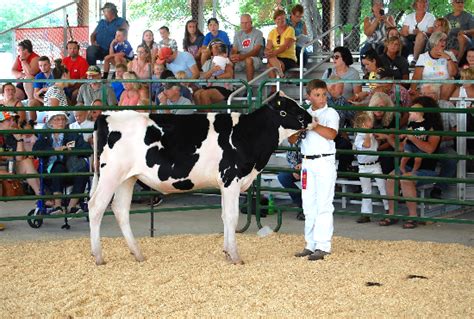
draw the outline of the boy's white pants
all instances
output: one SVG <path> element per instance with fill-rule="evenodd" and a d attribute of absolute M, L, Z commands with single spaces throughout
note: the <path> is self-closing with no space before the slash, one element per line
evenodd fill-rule
<path fill-rule="evenodd" d="M 331 241 L 333 233 L 333 218 L 334 206 L 333 206 L 335 182 L 337 177 L 335 155 L 313 159 L 303 159 L 302 168 L 307 170 L 307 178 L 306 189 L 302 189 L 302 195 L 303 209 L 305 217 L 305 233 L 306 249 L 313 251 L 317 249 L 327 252 L 331 252 Z"/>
<path fill-rule="evenodd" d="M 371 165 L 359 165 L 359 173 L 383 174 L 380 163 L 376 163 Z M 364 177 L 360 177 L 362 192 L 362 194 L 368 194 L 368 195 L 372 194 L 372 185 L 371 178 Z M 372 203 L 372 199 L 368 198 L 363 198 L 362 200 L 361 213 L 366 214 L 372 214 L 373 210 Z M 375 178 L 375 181 L 381 195 L 386 196 L 386 180 L 381 178 Z M 384 209 L 387 210 L 389 209 L 388 200 L 383 200 Z"/>

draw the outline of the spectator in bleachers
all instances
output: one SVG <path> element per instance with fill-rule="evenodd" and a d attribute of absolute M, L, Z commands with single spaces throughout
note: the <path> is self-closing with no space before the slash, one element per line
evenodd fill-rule
<path fill-rule="evenodd" d="M 134 54 L 132 46 L 128 41 L 128 33 L 127 29 L 118 29 L 116 33 L 115 39 L 110 43 L 109 53 L 104 59 L 104 67 L 103 78 L 107 79 L 111 64 L 115 66 L 115 65 L 120 64 L 126 64 L 134 58 Z"/>
<path fill-rule="evenodd" d="M 161 28 L 160 26 L 159 32 L 162 40 L 158 42 L 158 47 L 160 48 L 165 47 L 169 47 L 176 51 L 178 50 L 178 48 L 176 40 L 170 38 L 170 32 L 168 27 L 166 26 L 162 26 Z"/>
<path fill-rule="evenodd" d="M 218 103 L 227 99 L 232 92 L 233 86 L 231 83 L 207 83 L 209 84 L 194 92 L 194 99 L 197 105 L 208 105 Z M 222 68 L 213 63 L 208 63 L 203 66 L 203 72 L 202 77 L 205 79 L 233 79 L 234 74 L 232 62 L 228 61 L 222 74 L 216 76 L 214 72 L 220 71 Z M 226 53 L 227 47 L 224 43 L 220 43 L 213 46 L 212 50 L 216 56 L 224 56 Z"/>
<path fill-rule="evenodd" d="M 413 53 L 413 59 L 410 66 L 415 66 L 419 56 L 423 52 L 425 45 L 433 30 L 433 26 L 435 19 L 434 15 L 428 12 L 428 0 L 414 0 L 411 7 L 416 11 L 407 15 L 405 18 L 401 32 L 401 35 L 405 37 L 405 42 L 407 46 L 409 54 Z"/>
<path fill-rule="evenodd" d="M 394 79 L 399 80 L 409 80 L 409 65 L 407 59 L 401 55 L 402 47 L 402 43 L 400 37 L 391 37 L 385 40 L 384 52 L 381 57 L 382 63 L 384 68 L 393 71 Z M 407 89 L 410 86 L 406 85 Z"/>
<path fill-rule="evenodd" d="M 351 66 L 353 63 L 353 58 L 351 53 L 349 49 L 345 47 L 336 47 L 333 51 L 332 60 L 333 58 L 333 66 L 325 71 L 321 79 L 328 79 L 332 75 L 336 75 L 343 80 L 360 80 L 359 72 Z M 353 100 L 354 96 L 362 91 L 362 87 L 360 84 L 344 83 L 344 87 L 343 96 L 348 100 Z"/>
<path fill-rule="evenodd" d="M 460 59 L 463 55 L 466 49 L 468 49 L 472 44 L 472 37 L 474 34 L 474 17 L 470 12 L 465 11 L 465 7 L 464 0 L 451 0 L 453 12 L 445 16 L 445 17 L 449 22 L 451 26 L 451 30 L 448 35 L 447 49 L 454 51 L 457 58 Z"/>
<path fill-rule="evenodd" d="M 81 110 L 78 110 L 74 111 L 75 122 L 71 123 L 69 126 L 70 129 L 90 129 L 94 128 L 94 122 L 90 120 L 88 120 L 89 112 L 90 111 Z M 80 133 L 82 136 L 85 142 L 89 143 L 92 147 L 93 143 L 93 134 L 91 133 Z"/>
<path fill-rule="evenodd" d="M 441 32 L 446 34 L 447 35 L 450 33 L 451 27 L 450 23 L 446 18 L 442 17 L 440 18 L 436 18 L 436 19 L 433 25 L 433 32 Z M 425 48 L 425 52 L 429 51 L 431 50 L 431 46 L 429 42 L 428 40 Z"/>
<path fill-rule="evenodd" d="M 155 63 L 153 66 L 153 71 L 152 80 L 157 80 L 161 79 L 161 75 L 166 69 L 164 65 L 162 64 Z M 158 81 L 154 81 L 151 85 L 151 97 L 154 101 L 156 97 L 158 92 L 159 92 L 162 85 L 162 83 Z"/>
<path fill-rule="evenodd" d="M 191 85 L 186 86 L 182 85 L 180 87 L 180 91 L 182 96 L 191 101 L 193 101 L 193 96 L 192 91 L 196 91 L 201 87 L 196 87 L 196 89 L 191 90 Z M 161 73 L 160 78 L 162 80 L 173 79 L 177 79 L 172 72 L 168 70 L 165 70 Z M 164 83 L 166 82 L 161 82 L 161 87 L 157 90 L 156 95 L 155 101 L 156 105 L 160 105 L 160 101 L 158 97 L 160 93 L 164 91 Z M 183 71 L 179 71 L 175 74 L 179 77 L 177 78 L 187 79 L 187 74 Z"/>
<path fill-rule="evenodd" d="M 396 124 L 394 112 L 388 110 L 386 111 L 369 111 L 367 112 L 373 120 L 373 129 L 396 129 Z M 395 138 L 394 134 L 375 133 L 374 135 L 378 143 L 377 151 L 394 151 L 395 142 Z M 369 106 L 390 108 L 394 106 L 392 99 L 387 94 L 379 92 L 375 92 L 372 96 L 369 102 Z M 381 164 L 383 174 L 387 174 L 394 170 L 394 158 L 389 156 L 380 156 L 379 160 Z"/>
<path fill-rule="evenodd" d="M 13 64 L 11 71 L 13 76 L 17 79 L 34 79 L 35 75 L 40 72 L 38 64 L 39 55 L 33 51 L 33 46 L 30 40 L 26 39 L 18 43 L 17 48 L 18 55 Z M 34 99 L 33 92 L 33 83 L 23 83 L 19 82 L 17 85 L 16 97 L 20 100 L 24 100 L 26 98 L 30 100 Z M 34 120 L 35 112 L 31 113 L 29 118 Z"/>
<path fill-rule="evenodd" d="M 378 155 L 357 154 L 358 169 L 359 173 L 382 174 L 382 170 Z M 359 151 L 377 151 L 379 144 L 373 133 L 367 133 L 357 132 L 354 143 L 355 149 Z M 356 221 L 358 223 L 367 223 L 371 221 L 370 216 L 373 212 L 372 202 L 372 198 L 362 198 L 361 215 Z M 354 118 L 354 128 L 370 129 L 373 128 L 374 121 L 370 114 L 365 112 L 361 112 Z M 361 184 L 362 194 L 368 195 L 372 195 L 372 178 L 368 177 L 359 177 Z M 385 179 L 381 178 L 374 178 L 379 191 L 380 195 L 385 196 L 386 194 Z M 384 199 L 383 203 L 385 211 L 388 212 L 388 201 Z"/>
<path fill-rule="evenodd" d="M 157 61 L 155 61 L 159 64 L 166 64 L 166 68 L 171 71 L 175 76 L 178 71 L 185 71 L 188 78 L 193 79 L 197 79 L 201 76 L 198 68 L 196 62 L 191 54 L 187 52 L 175 51 L 168 47 L 164 47 L 160 48 Z"/>
<path fill-rule="evenodd" d="M 387 27 L 392 27 L 396 26 L 393 16 L 389 15 L 385 15 L 384 8 L 383 0 L 372 0 L 372 17 L 364 17 L 364 33 L 367 37 L 366 43 L 360 50 L 360 54 L 363 55 L 371 49 L 375 50 L 378 53 L 382 52 L 383 42 L 386 38 L 387 31 Z"/>
<path fill-rule="evenodd" d="M 228 52 L 231 50 L 231 44 L 228 35 L 225 31 L 219 30 L 219 21 L 215 18 L 210 18 L 207 22 L 209 32 L 205 36 L 202 44 L 201 51 L 201 66 L 211 57 L 211 52 L 208 46 L 211 42 L 211 41 L 215 39 L 219 39 L 227 46 Z"/>
<path fill-rule="evenodd" d="M 70 40 L 67 44 L 67 48 L 68 56 L 63 59 L 62 63 L 69 71 L 69 75 L 70 79 L 85 79 L 87 70 L 89 66 L 85 58 L 79 55 L 79 51 L 80 47 L 77 41 Z M 72 105 L 76 103 L 77 96 L 81 83 L 71 83 L 65 90 L 66 94 L 70 100 Z"/>
<path fill-rule="evenodd" d="M 344 83 L 336 83 L 327 83 L 328 90 L 327 95 L 327 103 L 329 107 L 346 106 L 352 105 L 347 101 L 343 95 Z M 356 112 L 352 110 L 336 110 L 339 116 L 339 128 L 351 127 Z M 352 144 L 347 133 L 338 130 L 338 134 L 334 140 L 337 149 L 352 149 Z M 354 157 L 352 154 L 336 154 L 336 158 L 338 159 L 338 171 L 349 171 Z M 329 80 L 334 81 L 340 81 L 339 77 L 332 74 Z"/>
<path fill-rule="evenodd" d="M 408 107 L 412 105 L 412 99 L 408 90 L 402 85 L 393 83 L 394 77 L 394 73 L 390 70 L 381 69 L 378 73 L 377 79 L 391 81 L 386 83 L 377 83 L 375 88 L 371 94 L 374 92 L 382 92 L 389 95 L 393 103 L 397 101 L 396 93 L 398 89 L 400 96 L 400 105 L 404 107 Z M 406 125 L 408 117 L 407 113 L 402 114 L 401 125 L 402 126 Z"/>
<path fill-rule="evenodd" d="M 50 59 L 46 56 L 41 56 L 38 60 L 38 64 L 40 71 L 35 77 L 35 83 L 33 83 L 34 92 L 33 93 L 33 99 L 28 99 L 28 106 L 40 106 L 44 105 L 44 96 L 49 87 L 53 84 L 51 83 L 39 81 L 44 79 L 49 80 L 54 79 L 51 70 L 51 64 Z"/>
<path fill-rule="evenodd" d="M 409 161 L 406 167 L 406 172 L 401 174 L 404 176 L 422 176 L 433 177 L 438 175 L 435 170 L 437 163 L 437 159 L 424 158 L 418 171 L 412 173 L 413 161 Z M 426 141 L 418 138 L 414 135 L 407 135 L 406 140 L 411 142 L 422 151 L 429 154 L 437 153 L 438 151 L 441 138 L 435 135 L 429 135 Z M 400 183 L 403 197 L 408 198 L 417 198 L 417 186 L 431 182 L 408 180 L 401 180 Z M 426 131 L 443 131 L 441 118 L 439 113 L 423 113 L 426 120 L 424 126 Z M 423 108 L 435 108 L 439 107 L 436 101 L 431 98 L 422 96 L 415 99 L 412 103 L 418 104 Z M 417 216 L 417 202 L 407 201 L 408 215 L 415 217 Z M 394 196 L 395 179 L 387 179 L 387 196 Z M 398 219 L 386 218 L 379 222 L 379 226 L 388 226 L 397 223 Z M 412 229 L 417 227 L 417 222 L 413 220 L 406 220 L 402 227 L 405 229 Z M 394 201 L 389 199 L 389 214 L 394 214 Z"/>
<path fill-rule="evenodd" d="M 308 36 L 307 28 L 305 23 L 306 22 L 302 21 L 304 14 L 304 8 L 301 4 L 297 4 L 292 8 L 291 12 L 290 17 L 288 17 L 286 22 L 289 26 L 293 27 L 295 31 L 296 41 L 296 49 L 297 63 L 300 64 L 300 53 L 304 44 L 310 40 Z M 305 50 L 303 53 L 303 64 L 306 65 L 308 61 L 308 55 Z"/>
<path fill-rule="evenodd" d="M 91 150 L 90 145 L 84 141 L 81 135 L 71 131 L 66 133 L 48 133 L 39 135 L 38 139 L 33 147 L 33 151 L 63 151 L 76 149 L 81 150 Z M 58 154 L 44 157 L 46 170 L 47 173 L 64 173 L 68 172 L 73 173 L 88 172 L 89 168 L 87 163 L 85 157 L 65 154 Z M 54 195 L 62 194 L 66 185 L 73 184 L 72 194 L 84 193 L 89 177 L 85 176 L 76 176 L 71 178 L 57 177 L 49 178 L 45 178 L 45 182 L 49 187 Z M 51 111 L 48 121 L 48 126 L 53 129 L 66 129 L 68 120 L 67 115 L 61 111 Z M 82 209 L 77 206 L 80 198 L 71 198 L 69 202 L 67 212 L 70 213 L 82 213 Z M 61 199 L 54 199 L 54 208 L 50 215 L 63 214 L 64 212 L 61 206 Z"/>
<path fill-rule="evenodd" d="M 440 100 L 440 96 L 441 86 L 438 84 L 423 84 L 421 88 L 421 95 L 430 97 L 437 101 L 441 109 L 451 109 L 455 107 L 451 102 L 444 100 Z M 444 158 L 438 160 L 440 168 L 439 177 L 456 177 L 457 159 L 448 159 Z M 456 154 L 455 147 L 456 138 L 452 136 L 442 136 L 438 153 L 443 154 Z M 441 117 L 444 131 L 451 131 L 456 132 L 457 128 L 457 121 L 455 113 L 448 113 L 442 112 Z M 440 199 L 442 196 L 442 192 L 447 190 L 449 184 L 443 183 L 436 183 L 430 193 L 430 197 Z"/>
<path fill-rule="evenodd" d="M 91 65 L 86 73 L 89 80 L 98 80 L 97 82 L 85 83 L 80 87 L 77 99 L 77 105 L 83 105 L 90 106 L 97 99 L 101 100 L 102 96 L 102 85 L 100 81 L 101 77 L 101 71 L 99 67 L 95 65 Z M 115 94 L 113 90 L 110 86 L 106 85 L 106 97 L 107 105 L 117 105 L 117 100 Z"/>
<path fill-rule="evenodd" d="M 181 83 L 174 83 L 168 82 L 163 85 L 164 89 L 158 96 L 159 102 L 160 100 L 160 105 L 172 106 L 173 105 L 193 105 L 193 102 L 181 95 Z M 185 114 L 190 114 L 195 111 L 191 109 L 165 109 L 162 113 Z"/>
<path fill-rule="evenodd" d="M 121 95 L 120 101 L 119 102 L 119 106 L 135 106 L 137 105 L 140 98 L 139 90 L 140 88 L 140 84 L 136 82 L 125 82 L 123 83 L 124 87 L 124 90 Z M 128 72 L 125 72 L 123 76 L 124 81 L 125 80 L 135 80 L 138 78 L 136 74 L 132 71 Z"/>
<path fill-rule="evenodd" d="M 415 71 L 412 77 L 412 80 L 446 80 L 454 78 L 458 71 L 456 58 L 452 52 L 446 50 L 447 35 L 440 32 L 434 32 L 429 39 L 432 49 L 428 52 L 421 54 L 416 65 Z M 441 89 L 441 99 L 448 100 L 454 89 L 454 85 L 450 84 L 444 84 Z M 410 90 L 410 94 L 417 95 L 417 84 L 413 83 Z"/>
<path fill-rule="evenodd" d="M 277 176 L 278 180 L 283 187 L 296 190 L 300 190 L 296 183 L 301 180 L 301 177 L 299 171 L 301 171 L 302 155 L 298 149 L 294 151 L 288 151 L 286 157 L 287 161 L 291 168 L 299 172 L 279 172 Z M 289 195 L 294 205 L 295 205 L 299 208 L 302 208 L 302 202 L 301 193 L 289 192 Z M 303 211 L 299 211 L 296 217 L 299 220 L 305 220 L 305 217 Z M 300 148 L 301 139 L 299 138 L 294 144 L 290 144 L 291 146 Z"/>
<path fill-rule="evenodd" d="M 69 104 L 65 93 L 65 89 L 69 84 L 65 82 L 56 82 L 51 84 L 47 89 L 44 95 L 44 106 L 54 107 L 59 106 L 68 106 Z M 55 66 L 52 70 L 51 75 L 53 79 L 69 79 L 69 72 L 63 64 L 61 59 L 57 59 L 55 62 Z M 48 116 L 49 111 L 39 111 L 38 116 L 37 123 L 46 123 Z"/>
<path fill-rule="evenodd" d="M 363 55 L 361 55 L 361 60 L 365 70 L 364 79 L 372 80 L 376 80 L 378 74 L 383 67 L 383 63 L 380 56 L 378 54 L 374 49 L 370 49 Z M 368 85 L 370 89 L 374 89 L 376 85 L 375 83 L 369 83 Z"/>
<path fill-rule="evenodd" d="M 15 107 L 19 107 L 19 110 L 16 112 L 19 116 L 19 121 L 21 122 L 26 120 L 26 112 L 21 109 L 23 106 L 20 100 L 16 97 L 15 92 L 16 94 L 16 87 L 10 82 L 6 82 L 8 83 L 3 84 L 2 89 L 3 98 L 4 99 L 0 100 L 0 105 L 7 106 Z"/>
<path fill-rule="evenodd" d="M 474 68 L 474 47 L 467 50 L 464 55 L 459 62 L 459 68 L 461 69 L 470 68 Z"/>
<path fill-rule="evenodd" d="M 102 114 L 102 110 L 91 110 L 89 113 L 88 120 L 89 120 L 95 123 L 95 122 L 100 115 Z M 96 99 L 92 102 L 92 106 L 103 106 L 102 100 L 100 99 Z"/>
<path fill-rule="evenodd" d="M 252 17 L 248 14 L 243 14 L 240 18 L 240 22 L 241 30 L 235 33 L 230 59 L 234 64 L 234 72 L 240 72 L 245 70 L 247 82 L 254 78 L 255 70 L 259 69 L 263 66 L 261 54 L 262 55 L 264 41 L 262 32 L 252 26 Z"/>
<path fill-rule="evenodd" d="M 190 20 L 186 22 L 185 31 L 183 41 L 183 50 L 191 54 L 194 58 L 198 64 L 200 70 L 201 62 L 201 48 L 203 44 L 204 38 L 203 33 L 199 30 L 198 26 L 198 22 L 195 20 Z"/>
<path fill-rule="evenodd" d="M 151 57 L 151 62 L 154 63 L 159 49 L 158 43 L 154 41 L 154 33 L 150 30 L 145 30 L 142 35 L 142 41 L 141 45 L 147 48 L 150 53 Z"/>
<path fill-rule="evenodd" d="M 284 72 L 289 69 L 298 67 L 296 53 L 296 38 L 294 28 L 286 24 L 286 13 L 282 10 L 276 10 L 273 15 L 273 19 L 276 25 L 276 27 L 270 31 L 264 53 L 268 60 L 267 68 L 271 68 L 273 67 L 277 68 L 277 72 L 280 77 L 284 77 Z M 275 78 L 276 76 L 275 70 L 268 74 L 270 78 Z"/>
<path fill-rule="evenodd" d="M 91 45 L 86 50 L 87 61 L 90 66 L 95 65 L 97 60 L 103 60 L 109 54 L 110 44 L 115 38 L 117 29 L 128 29 L 129 26 L 126 20 L 118 16 L 117 7 L 112 3 L 108 2 L 104 4 L 102 10 L 105 18 L 100 20 L 97 26 L 90 36 Z"/>
<path fill-rule="evenodd" d="M 396 37 L 400 39 L 401 47 L 401 56 L 407 59 L 409 55 L 409 51 L 407 46 L 405 42 L 405 38 L 401 36 L 400 32 L 397 27 L 388 27 L 387 30 L 387 34 L 386 39 L 389 39 L 393 37 Z"/>
<path fill-rule="evenodd" d="M 124 90 L 124 87 L 122 82 L 111 82 L 110 84 L 114 91 L 117 101 L 121 101 L 120 100 L 121 95 Z M 115 68 L 115 80 L 122 80 L 123 78 L 124 73 L 127 72 L 127 66 L 124 64 L 117 64 Z"/>
<path fill-rule="evenodd" d="M 152 70 L 151 69 L 151 54 L 147 46 L 141 45 L 140 44 L 137 48 L 137 57 L 128 63 L 128 71 L 132 71 L 136 74 L 139 79 L 151 79 Z"/>

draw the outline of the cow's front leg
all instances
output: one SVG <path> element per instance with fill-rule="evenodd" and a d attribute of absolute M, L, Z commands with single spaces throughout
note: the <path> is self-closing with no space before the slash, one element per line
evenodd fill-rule
<path fill-rule="evenodd" d="M 222 201 L 222 217 L 224 225 L 224 251 L 232 263 L 237 264 L 243 264 L 238 252 L 236 240 L 236 229 L 238 224 L 239 212 L 239 200 L 240 188 L 237 183 L 233 182 L 229 187 L 221 187 Z"/>
<path fill-rule="evenodd" d="M 134 236 L 130 226 L 130 221 L 129 214 L 133 192 L 133 188 L 137 178 L 131 177 L 125 181 L 117 188 L 112 205 L 113 212 L 119 225 L 123 235 L 131 252 L 139 262 L 144 261 L 144 257 Z"/>

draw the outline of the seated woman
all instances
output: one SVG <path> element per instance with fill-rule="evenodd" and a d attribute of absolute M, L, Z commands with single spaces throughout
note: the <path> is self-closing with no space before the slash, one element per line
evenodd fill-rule
<path fill-rule="evenodd" d="M 91 150 L 90 145 L 85 141 L 81 135 L 71 131 L 66 133 L 47 133 L 39 135 L 38 139 L 33 147 L 33 151 L 63 151 L 76 149 Z M 64 173 L 68 172 L 73 173 L 84 172 L 88 172 L 89 168 L 85 159 L 88 155 L 78 156 L 63 154 L 49 156 L 43 157 L 47 173 Z M 74 177 L 60 177 L 46 178 L 45 181 L 54 195 L 62 194 L 65 187 L 71 183 L 73 186 L 72 194 L 84 193 L 89 178 L 86 176 L 76 176 Z M 48 115 L 48 126 L 53 129 L 66 129 L 68 119 L 66 113 L 59 111 L 50 111 Z M 67 212 L 70 213 L 80 213 L 83 211 L 77 205 L 79 202 L 79 198 L 71 198 L 69 202 Z M 64 212 L 61 206 L 61 199 L 58 198 L 54 200 L 54 208 L 51 212 L 52 215 L 57 214 L 63 214 Z"/>
<path fill-rule="evenodd" d="M 282 10 L 276 10 L 273 15 L 273 19 L 277 27 L 270 31 L 264 53 L 268 60 L 268 68 L 277 67 L 277 72 L 280 77 L 284 77 L 284 72 L 289 69 L 298 67 L 296 53 L 296 46 L 295 44 L 296 40 L 295 31 L 292 27 L 287 25 L 286 20 L 286 13 Z M 273 71 L 269 73 L 269 78 L 275 78 L 277 74 Z"/>
<path fill-rule="evenodd" d="M 468 49 L 459 62 L 459 64 L 458 64 L 460 69 L 474 68 L 474 47 L 469 49 Z"/>
<path fill-rule="evenodd" d="M 196 105 L 208 105 L 218 103 L 227 99 L 232 92 L 232 84 L 228 83 L 210 83 L 206 86 L 198 89 L 194 92 L 194 100 Z M 233 69 L 233 65 L 228 58 L 223 71 L 222 67 L 214 63 L 208 63 L 207 65 L 203 65 L 203 72 L 202 77 L 205 79 L 233 79 L 234 74 Z M 223 43 L 219 43 L 211 46 L 215 56 L 226 57 L 227 55 L 227 46 Z"/>
<path fill-rule="evenodd" d="M 12 83 L 8 82 L 2 86 L 3 100 L 0 100 L 0 105 L 16 107 L 22 108 L 23 106 L 20 100 L 15 96 L 16 92 L 16 88 Z M 16 112 L 19 116 L 19 122 L 27 120 L 26 116 L 26 112 L 19 109 L 18 113 Z"/>
<path fill-rule="evenodd" d="M 447 35 L 441 32 L 434 32 L 430 37 L 429 41 L 432 48 L 429 52 L 421 54 L 418 61 L 413 75 L 412 80 L 444 80 L 453 79 L 458 71 L 456 58 L 452 52 L 446 50 Z M 441 100 L 448 100 L 454 89 L 454 85 L 450 84 L 443 84 L 441 90 Z M 417 84 L 415 83 L 411 85 L 410 94 L 417 96 Z"/>
<path fill-rule="evenodd" d="M 386 37 L 387 31 L 387 27 L 394 27 L 396 24 L 394 18 L 390 15 L 386 15 L 383 6 L 383 0 L 372 0 L 372 17 L 364 17 L 364 33 L 367 37 L 366 44 L 360 49 L 360 54 L 363 55 L 371 49 L 375 50 L 376 52 L 380 52 L 382 47 L 384 43 L 383 42 Z"/>
<path fill-rule="evenodd" d="M 420 167 L 416 172 L 412 173 L 413 165 L 413 157 L 405 167 L 405 172 L 401 174 L 404 176 L 437 176 L 436 168 L 437 160 L 429 158 L 424 158 L 421 163 Z M 426 140 L 421 139 L 414 135 L 407 135 L 406 140 L 412 142 L 420 151 L 430 154 L 437 153 L 441 139 L 441 136 L 429 135 Z M 442 131 L 443 129 L 440 113 L 424 113 L 425 120 L 424 127 L 425 131 Z M 406 180 L 400 180 L 402 195 L 406 198 L 417 198 L 416 187 L 426 183 L 422 181 Z M 438 104 L 433 98 L 422 96 L 414 100 L 413 103 L 418 105 L 422 108 L 439 108 Z M 417 206 L 416 202 L 407 201 L 408 215 L 415 217 L 417 216 Z M 395 179 L 387 179 L 387 196 L 394 196 Z M 380 226 L 388 226 L 396 223 L 399 221 L 393 218 L 384 218 L 379 223 Z M 404 223 L 403 228 L 410 229 L 417 227 L 417 222 L 413 220 L 408 220 Z M 394 201 L 389 199 L 389 214 L 394 214 Z M 395 171 L 390 174 L 394 175 Z"/>
<path fill-rule="evenodd" d="M 381 57 L 381 60 L 384 66 L 384 68 L 389 69 L 394 73 L 394 79 L 399 80 L 409 80 L 409 64 L 406 58 L 401 55 L 402 47 L 402 43 L 399 37 L 394 36 L 389 38 L 385 41 L 384 52 Z M 408 85 L 404 84 L 407 89 Z"/>
<path fill-rule="evenodd" d="M 151 79 L 152 74 L 151 63 L 151 55 L 150 51 L 147 46 L 141 44 L 137 48 L 137 57 L 128 63 L 127 67 L 128 71 L 132 71 L 136 74 L 138 79 L 144 79 L 142 80 Z"/>

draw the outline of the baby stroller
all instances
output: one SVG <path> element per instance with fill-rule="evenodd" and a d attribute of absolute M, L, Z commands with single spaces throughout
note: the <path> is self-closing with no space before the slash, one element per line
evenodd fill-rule
<path fill-rule="evenodd" d="M 53 211 L 53 207 L 46 205 L 45 200 L 40 198 L 36 203 L 36 207 L 28 212 L 27 216 L 34 216 L 49 215 Z M 41 227 L 43 223 L 44 219 L 42 217 L 37 219 L 28 219 L 27 222 L 29 226 L 36 229 Z M 43 195 L 45 194 L 46 185 L 43 177 L 40 177 L 40 194 Z M 88 207 L 86 199 L 82 199 L 79 204 L 82 210 L 86 213 L 88 213 Z M 64 217 L 64 223 L 61 227 L 61 229 L 70 229 L 70 225 L 68 224 L 68 220 L 72 218 L 69 217 Z M 44 164 L 42 159 L 39 159 L 38 171 L 41 173 L 44 171 Z M 68 203 L 68 199 L 62 199 L 62 205 L 64 208 Z M 64 193 L 67 193 L 67 188 L 64 189 Z M 86 218 L 88 222 L 88 217 L 86 217 Z M 88 187 L 90 184 L 88 182 Z"/>

